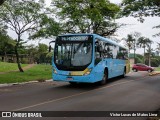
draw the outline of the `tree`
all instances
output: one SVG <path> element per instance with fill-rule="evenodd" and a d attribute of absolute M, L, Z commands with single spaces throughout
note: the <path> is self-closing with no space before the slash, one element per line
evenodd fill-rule
<path fill-rule="evenodd" d="M 2 5 L 3 4 L 5 0 L 0 0 L 0 5 Z"/>
<path fill-rule="evenodd" d="M 154 54 L 153 53 L 153 48 L 152 50 L 151 45 L 150 43 L 147 47 L 147 53 L 145 55 L 147 59 L 146 63 L 148 60 L 148 65 L 151 66 L 151 56 L 153 59 Z M 152 42 L 152 41 L 151 40 L 151 42 Z"/>
<path fill-rule="evenodd" d="M 144 48 L 144 56 L 143 63 L 145 63 L 145 50 L 148 45 L 149 47 L 152 42 L 149 38 L 141 37 L 140 37 L 137 42 L 137 44 L 141 49 L 141 47 Z"/>
<path fill-rule="evenodd" d="M 14 50 L 15 42 L 13 39 L 8 36 L 6 31 L 2 30 L 4 31 L 0 31 L 0 55 L 4 55 L 3 59 L 1 60 L 6 61 L 7 56 L 7 52 L 12 53 L 12 50 Z"/>
<path fill-rule="evenodd" d="M 160 32 L 155 34 L 154 33 L 153 37 L 157 37 L 160 36 Z M 154 26 L 153 28 L 160 29 L 160 25 L 156 25 L 158 26 Z"/>
<path fill-rule="evenodd" d="M 32 0 L 26 0 L 28 1 L 20 0 L 16 1 L 8 0 L 9 1 L 5 1 L 3 5 L 1 6 L 0 15 L 0 21 L 3 21 L 4 24 L 7 25 L 10 30 L 14 31 L 17 35 L 16 43 L 15 48 L 15 52 L 17 60 L 18 67 L 20 72 L 23 72 L 23 70 L 20 63 L 18 50 L 19 48 L 20 43 L 26 42 L 25 41 L 21 39 L 22 35 L 26 32 L 30 32 L 30 33 L 40 29 L 42 21 L 46 16 L 41 8 L 43 7 L 43 1 L 36 2 Z"/>
<path fill-rule="evenodd" d="M 48 46 L 45 44 L 39 43 L 38 48 L 38 54 L 37 52 L 38 58 L 38 63 L 46 63 L 46 58 L 48 51 Z"/>
<path fill-rule="evenodd" d="M 123 15 L 128 16 L 130 15 L 134 17 L 138 17 L 141 22 L 143 22 L 144 18 L 143 20 L 143 17 L 152 16 L 160 16 L 160 8 L 159 10 L 160 5 L 160 1 L 158 0 L 123 0 L 122 4 L 123 8 Z"/>
<path fill-rule="evenodd" d="M 142 22 L 144 21 L 144 17 L 153 16 L 151 17 L 156 16 L 160 17 L 160 1 L 158 0 L 123 0 L 122 5 L 123 10 L 121 11 L 123 11 L 122 14 L 124 16 L 132 16 L 136 18 L 138 18 L 139 21 Z M 160 25 L 158 25 L 153 28 L 160 28 Z M 155 34 L 157 35 L 153 35 L 156 36 L 160 36 L 160 33 Z"/>
<path fill-rule="evenodd" d="M 132 34 L 134 38 L 134 44 L 133 42 L 134 46 L 133 48 L 134 50 L 134 64 L 135 62 L 135 54 L 137 45 L 136 45 L 139 38 L 140 38 L 141 34 L 142 33 L 136 32 L 135 32 Z"/>
<path fill-rule="evenodd" d="M 159 57 L 160 51 L 160 43 L 157 42 L 157 45 L 156 52 Z"/>
<path fill-rule="evenodd" d="M 57 35 L 62 33 L 62 28 L 60 23 L 56 22 L 53 18 L 48 18 L 47 16 L 46 20 L 45 18 L 41 24 L 44 26 L 39 29 L 41 30 L 39 30 L 34 34 L 31 36 L 30 35 L 30 39 L 36 39 L 45 38 L 49 38 L 53 39 L 53 37 L 57 36 Z"/>
<path fill-rule="evenodd" d="M 157 48 L 156 48 L 159 52 L 160 50 L 160 43 L 157 42 Z"/>
<path fill-rule="evenodd" d="M 93 0 L 81 0 L 77 1 L 73 0 L 53 0 L 52 5 L 54 8 L 52 9 L 58 9 L 56 13 L 62 24 L 63 33 L 95 33 L 104 36 L 112 35 L 121 25 L 118 24 L 114 22 L 114 20 L 117 16 L 117 15 L 120 10 L 119 6 L 115 4 L 109 2 L 109 0 L 99 0 L 101 1 Z"/>
<path fill-rule="evenodd" d="M 127 38 L 123 38 L 123 40 L 124 40 L 127 47 L 128 47 L 129 52 L 130 54 L 130 50 L 134 48 L 134 42 L 135 40 L 131 34 L 129 34 L 128 33 Z"/>
<path fill-rule="evenodd" d="M 128 45 L 129 52 L 130 54 L 130 50 L 133 49 L 134 51 L 134 64 L 136 61 L 136 55 L 135 57 L 136 47 L 137 40 L 140 36 L 140 33 L 136 32 L 135 32 L 131 34 L 129 34 L 128 33 L 127 38 L 122 39 L 125 40 L 127 47 Z"/>
<path fill-rule="evenodd" d="M 26 46 L 26 50 L 29 57 L 29 61 L 28 62 L 30 63 L 37 62 L 38 58 L 38 54 L 37 56 L 38 52 L 38 47 L 33 45 L 33 44 Z"/>
<path fill-rule="evenodd" d="M 28 59 L 30 63 L 35 62 L 39 64 L 40 63 L 51 63 L 52 53 L 50 53 L 52 52 L 48 53 L 48 46 L 46 44 L 40 43 L 39 42 L 38 46 L 34 46 L 33 44 L 28 46 L 26 46 L 26 50 L 28 55 L 29 55 L 29 59 Z"/>

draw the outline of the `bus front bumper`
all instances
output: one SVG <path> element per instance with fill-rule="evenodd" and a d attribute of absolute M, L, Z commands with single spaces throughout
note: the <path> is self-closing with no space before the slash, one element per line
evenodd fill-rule
<path fill-rule="evenodd" d="M 102 78 L 98 76 L 97 76 L 94 74 L 85 75 L 81 76 L 70 76 L 55 74 L 53 74 L 53 80 L 56 81 L 71 82 L 86 83 L 94 83 L 99 81 L 103 79 Z"/>

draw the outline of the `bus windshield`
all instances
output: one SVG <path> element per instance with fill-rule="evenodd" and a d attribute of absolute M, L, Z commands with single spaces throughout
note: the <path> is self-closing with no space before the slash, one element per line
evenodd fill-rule
<path fill-rule="evenodd" d="M 59 37 L 57 38 L 55 46 L 54 61 L 55 64 L 59 70 L 70 70 L 68 71 L 74 70 L 79 71 L 83 70 L 91 63 L 92 59 L 92 51 L 93 41 L 91 37 L 92 36 L 73 36 L 67 37 L 69 36 L 62 36 L 64 37 Z"/>

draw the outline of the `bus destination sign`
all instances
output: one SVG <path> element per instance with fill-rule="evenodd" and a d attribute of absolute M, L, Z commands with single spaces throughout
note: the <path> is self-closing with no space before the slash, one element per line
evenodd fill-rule
<path fill-rule="evenodd" d="M 62 39 L 60 40 L 65 41 L 85 41 L 89 39 L 89 36 L 64 36 L 60 38 Z"/>

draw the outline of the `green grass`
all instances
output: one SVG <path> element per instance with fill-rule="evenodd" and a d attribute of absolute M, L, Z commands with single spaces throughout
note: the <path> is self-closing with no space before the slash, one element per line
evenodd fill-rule
<path fill-rule="evenodd" d="M 11 71 L 18 70 L 18 67 L 16 63 L 10 63 L 4 62 L 0 62 L 0 72 L 6 72 Z M 24 67 L 28 65 L 27 64 L 21 64 L 23 68 Z"/>
<path fill-rule="evenodd" d="M 23 72 L 12 72 L 4 74 L 0 74 L 0 84 L 5 83 L 16 83 L 25 82 L 37 80 L 42 80 L 51 79 L 52 72 L 51 74 L 52 69 L 51 65 L 36 65 L 31 68 L 22 73 Z"/>
<path fill-rule="evenodd" d="M 160 71 L 160 67 L 156 67 L 155 70 L 156 71 Z"/>

